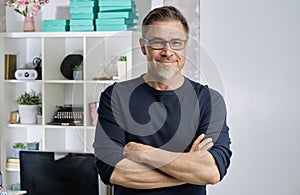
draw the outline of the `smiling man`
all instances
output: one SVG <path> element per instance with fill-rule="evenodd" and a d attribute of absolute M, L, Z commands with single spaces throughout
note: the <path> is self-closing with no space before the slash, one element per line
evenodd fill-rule
<path fill-rule="evenodd" d="M 114 185 L 114 194 L 118 195 L 151 194 L 193 194 L 206 195 L 206 185 L 218 183 L 225 175 L 229 166 L 231 154 L 230 146 L 229 129 L 226 123 L 226 113 L 225 104 L 221 95 L 217 92 L 189 79 L 182 74 L 187 50 L 189 27 L 185 18 L 174 6 L 164 6 L 153 10 L 144 18 L 140 43 L 142 53 L 146 56 L 148 65 L 146 73 L 135 79 L 111 85 L 101 94 L 98 112 L 99 116 L 95 137 L 94 145 L 97 168 L 102 180 L 105 184 Z"/>

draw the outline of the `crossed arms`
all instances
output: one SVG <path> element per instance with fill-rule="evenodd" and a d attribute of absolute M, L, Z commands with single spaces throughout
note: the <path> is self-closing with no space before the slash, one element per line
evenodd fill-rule
<path fill-rule="evenodd" d="M 131 142 L 125 145 L 124 150 L 124 154 L 125 158 L 118 162 L 110 178 L 111 183 L 127 187 L 139 189 L 146 189 L 175 186 L 187 183 L 201 185 L 217 183 L 220 179 L 219 170 L 213 157 L 208 150 L 213 146 L 212 139 L 208 138 L 204 140 L 204 134 L 201 134 L 194 142 L 189 152 L 181 153 L 171 152 L 147 145 Z"/>

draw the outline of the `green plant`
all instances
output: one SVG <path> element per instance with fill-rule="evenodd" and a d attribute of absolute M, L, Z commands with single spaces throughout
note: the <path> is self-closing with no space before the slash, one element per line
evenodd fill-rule
<path fill-rule="evenodd" d="M 73 71 L 82 71 L 83 69 L 83 68 L 82 64 L 78 64 L 80 65 L 76 65 L 73 67 Z"/>
<path fill-rule="evenodd" d="M 20 96 L 16 101 L 19 105 L 37 105 L 41 104 L 41 101 L 39 96 L 35 94 L 36 93 L 31 94 L 27 92 L 26 92 Z"/>
<path fill-rule="evenodd" d="M 13 147 L 14 148 L 19 148 L 24 149 L 25 147 L 25 143 L 19 142 L 18 142 L 14 144 Z"/>
<path fill-rule="evenodd" d="M 39 105 L 37 109 L 38 111 L 38 115 L 42 115 L 42 106 Z"/>
<path fill-rule="evenodd" d="M 125 56 L 120 56 L 118 60 L 119 61 L 127 61 L 127 57 Z"/>

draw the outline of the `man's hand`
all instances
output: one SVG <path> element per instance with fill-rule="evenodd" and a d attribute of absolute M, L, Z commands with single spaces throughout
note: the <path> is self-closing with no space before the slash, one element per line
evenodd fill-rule
<path fill-rule="evenodd" d="M 146 145 L 134 142 L 130 142 L 125 145 L 123 153 L 124 157 L 125 157 L 138 163 L 142 163 L 144 162 L 143 158 L 144 159 L 145 152 L 149 151 L 154 151 L 155 149 L 155 148 L 148 145 Z"/>
<path fill-rule="evenodd" d="M 195 152 L 199 151 L 199 153 L 200 157 L 206 155 L 209 149 L 212 148 L 213 144 L 212 140 L 213 139 L 209 138 L 204 139 L 205 135 L 206 134 L 201 134 L 194 142 L 189 152 Z"/>
<path fill-rule="evenodd" d="M 151 146 L 142 144 L 134 142 L 129 142 L 129 143 L 125 145 L 123 154 L 125 157 L 138 163 L 144 163 L 145 155 L 147 155 L 147 152 L 155 152 L 156 148 L 155 148 Z M 213 143 L 211 138 L 204 139 L 205 135 L 203 134 L 201 134 L 194 142 L 189 152 L 198 152 L 198 153 L 200 157 L 205 155 L 207 154 L 209 149 L 213 146 Z"/>

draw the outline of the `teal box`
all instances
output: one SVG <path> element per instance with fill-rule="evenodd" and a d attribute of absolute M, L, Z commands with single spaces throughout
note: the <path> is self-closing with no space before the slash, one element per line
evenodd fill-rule
<path fill-rule="evenodd" d="M 136 8 L 137 7 L 125 6 L 99 6 L 99 11 L 102 12 L 111 12 L 118 11 L 116 12 L 120 11 L 118 12 L 122 11 L 135 12 Z"/>
<path fill-rule="evenodd" d="M 70 0 L 70 3 L 77 2 L 93 2 L 97 0 Z"/>
<path fill-rule="evenodd" d="M 68 26 L 69 24 L 69 20 L 43 20 L 43 25 L 48 25 L 63 26 Z"/>
<path fill-rule="evenodd" d="M 111 1 L 100 0 L 99 2 L 99 6 L 135 6 L 135 2 L 131 0 L 109 0 Z"/>
<path fill-rule="evenodd" d="M 91 26 L 90 24 L 90 26 L 86 25 L 82 26 L 84 25 L 79 25 L 81 26 L 70 26 L 70 31 L 94 31 L 95 29 L 94 25 Z"/>
<path fill-rule="evenodd" d="M 97 6 L 95 7 L 70 7 L 70 14 L 75 14 L 79 13 L 77 14 L 84 13 L 97 13 L 99 11 L 99 7 Z"/>
<path fill-rule="evenodd" d="M 133 19 L 121 18 L 99 18 L 101 19 L 96 19 L 95 23 L 99 25 L 122 25 L 126 24 L 131 25 L 129 24 L 134 24 L 134 20 Z"/>
<path fill-rule="evenodd" d="M 135 15 L 131 12 L 99 12 L 98 14 L 98 18 L 131 18 Z"/>
<path fill-rule="evenodd" d="M 134 30 L 134 26 L 128 25 L 96 25 L 96 31 L 115 31 L 130 30 Z"/>
<path fill-rule="evenodd" d="M 75 19 L 93 19 L 97 18 L 97 14 L 95 13 L 90 13 L 82 14 L 84 13 L 80 13 L 76 14 L 71 14 L 71 18 L 72 20 Z"/>
<path fill-rule="evenodd" d="M 67 26 L 57 26 L 53 25 L 51 26 L 45 25 L 47 26 L 43 26 L 42 29 L 43 32 L 62 32 L 69 31 L 69 27 Z"/>
<path fill-rule="evenodd" d="M 94 7 L 98 6 L 98 1 L 70 1 L 70 8 L 73 7 Z"/>
<path fill-rule="evenodd" d="M 70 22 L 70 26 L 79 25 L 89 26 L 93 26 L 95 22 L 94 23 L 94 19 L 84 19 L 72 20 L 71 18 Z"/>

